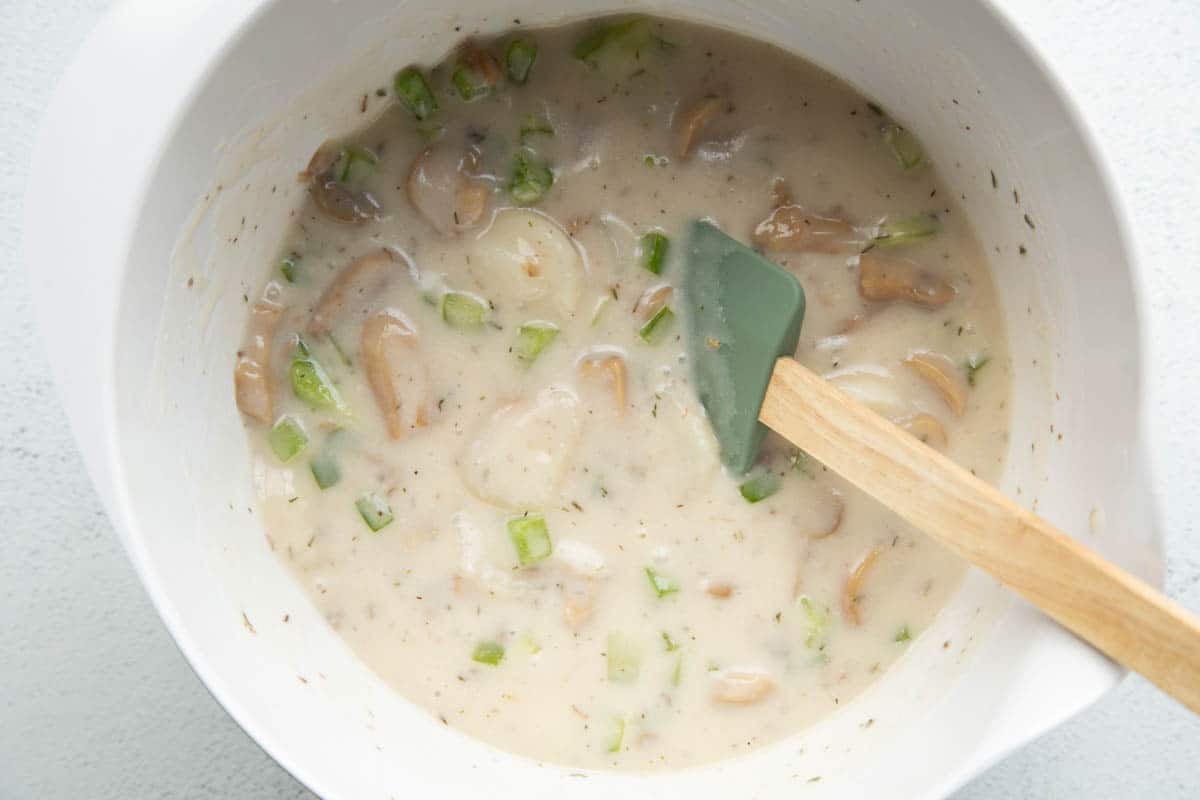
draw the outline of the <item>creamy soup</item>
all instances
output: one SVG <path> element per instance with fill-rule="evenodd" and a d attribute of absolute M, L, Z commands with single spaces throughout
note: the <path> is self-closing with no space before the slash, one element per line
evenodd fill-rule
<path fill-rule="evenodd" d="M 643 19 L 605 20 L 465 42 L 441 64 L 406 66 L 387 89 L 365 88 L 366 126 L 320 148 L 300 177 L 310 188 L 251 313 L 234 380 L 254 460 L 261 515 L 270 544 L 338 633 L 389 685 L 449 726 L 534 759 L 592 768 L 673 769 L 714 761 L 780 740 L 845 705 L 903 655 L 954 593 L 965 569 L 957 560 L 786 442 L 770 437 L 750 475 L 729 475 L 690 381 L 682 303 L 687 225 L 704 217 L 796 274 L 809 298 L 797 359 L 986 479 L 997 476 L 1006 447 L 1010 364 L 997 295 L 978 242 L 917 139 L 877 104 L 816 67 L 770 46 L 695 25 Z"/>

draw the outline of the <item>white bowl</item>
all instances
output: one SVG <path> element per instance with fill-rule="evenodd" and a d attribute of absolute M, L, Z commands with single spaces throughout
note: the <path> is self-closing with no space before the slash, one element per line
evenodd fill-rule
<path fill-rule="evenodd" d="M 27 209 L 27 254 L 44 336 L 67 409 L 94 482 L 158 610 L 200 677 L 242 726 L 289 771 L 325 797 L 363 798 L 399 795 L 502 798 L 651 796 L 656 798 L 781 797 L 802 786 L 808 797 L 941 797 L 1007 752 L 1082 709 L 1114 685 L 1121 671 L 975 572 L 937 623 L 877 685 L 825 723 L 784 743 L 711 767 L 654 777 L 580 773 L 511 756 L 463 737 L 390 691 L 342 645 L 272 554 L 252 512 L 252 476 L 231 388 L 231 368 L 246 305 L 302 192 L 294 174 L 322 139 L 356 124 L 361 97 L 410 61 L 433 61 L 463 33 L 635 8 L 619 0 L 517 0 L 494 12 L 468 0 L 139 1 L 117 8 L 91 37 L 59 87 L 37 147 Z M 1018 32 L 986 0 L 848 3 L 844 0 L 698 0 L 680 5 L 654 0 L 635 7 L 719 24 L 782 45 L 848 79 L 921 134 L 992 256 L 1005 304 L 1017 374 L 1006 490 L 1152 582 L 1160 579 L 1161 557 L 1144 453 L 1138 280 L 1125 218 L 1090 136 L 1054 78 Z"/>

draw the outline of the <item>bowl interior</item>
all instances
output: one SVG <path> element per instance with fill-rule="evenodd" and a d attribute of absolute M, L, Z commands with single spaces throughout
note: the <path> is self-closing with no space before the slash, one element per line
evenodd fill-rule
<path fill-rule="evenodd" d="M 1113 683 L 1115 669 L 974 572 L 951 606 L 884 679 L 834 718 L 782 744 L 710 768 L 649 778 L 588 775 L 514 758 L 467 739 L 392 693 L 340 643 L 272 554 L 254 516 L 251 471 L 229 378 L 247 307 L 303 190 L 294 174 L 322 140 L 360 123 L 359 101 L 405 63 L 436 60 L 462 34 L 633 8 L 626 2 L 520 0 L 486 16 L 469 0 L 359 0 L 339 2 L 263 2 L 229 41 L 210 43 L 210 67 L 186 92 L 145 187 L 123 273 L 113 349 L 112 508 L 151 594 L 198 672 L 243 725 L 281 762 L 321 794 L 367 798 L 424 789 L 524 798 L 569 792 L 582 798 L 638 789 L 663 797 L 753 796 L 801 784 L 814 796 L 937 796 L 1004 752 L 1083 706 Z M 1103 174 L 1068 104 L 1017 35 L 985 2 L 844 3 L 839 0 L 698 0 L 685 4 L 639 3 L 636 8 L 714 23 L 784 46 L 850 81 L 919 133 L 973 220 L 1001 288 L 1016 369 L 1011 445 L 1003 489 L 1127 565 L 1151 573 L 1157 563 L 1152 511 L 1139 475 L 1139 334 L 1129 250 Z"/>

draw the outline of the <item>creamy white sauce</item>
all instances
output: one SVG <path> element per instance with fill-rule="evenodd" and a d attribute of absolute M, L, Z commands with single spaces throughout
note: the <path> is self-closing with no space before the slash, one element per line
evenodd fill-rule
<path fill-rule="evenodd" d="M 825 469 L 772 436 L 761 467 L 779 480 L 778 492 L 752 505 L 720 466 L 717 447 L 690 383 L 678 301 L 674 326 L 652 345 L 639 338 L 648 291 L 681 281 L 685 223 L 704 216 L 745 241 L 771 213 L 777 179 L 808 211 L 850 221 L 865 242 L 879 222 L 934 211 L 941 225 L 936 236 L 886 252 L 950 283 L 956 294 L 943 306 L 863 301 L 855 253 L 771 252 L 806 288 L 809 303 L 797 358 L 897 422 L 928 414 L 946 435 L 946 452 L 987 479 L 997 476 L 1006 447 L 1010 365 L 997 294 L 971 230 L 929 166 L 903 172 L 879 132 L 886 120 L 843 83 L 790 55 L 730 34 L 669 22 L 634 50 L 613 45 L 589 68 L 570 54 L 591 25 L 522 33 L 540 45 L 529 82 L 466 104 L 450 88 L 454 56 L 428 78 L 441 108 L 421 125 L 400 105 L 345 139 L 379 154 L 362 183 L 379 209 L 360 225 L 333 222 L 310 201 L 300 211 L 280 255 L 296 254 L 292 284 L 273 265 L 262 295 L 280 309 L 261 369 L 273 390 L 268 418 L 292 417 L 306 432 L 307 445 L 284 465 L 268 446 L 267 424 L 247 418 L 263 520 L 271 543 L 343 638 L 398 691 L 450 725 L 505 749 L 552 762 L 624 769 L 680 768 L 730 756 L 787 736 L 844 705 L 900 656 L 954 593 L 964 569 L 959 562 Z M 555 184 L 531 209 L 515 209 L 507 188 L 522 121 L 533 113 L 555 129 L 528 142 L 555 170 Z M 287 377 L 299 334 L 336 389 L 342 409 L 315 411 L 295 397 Z M 944 355 L 966 403 L 962 416 L 904 360 L 924 352 Z M 522 567 L 507 526 L 528 514 L 543 515 L 554 552 Z M 448 291 L 486 302 L 483 325 L 469 331 L 448 324 L 441 306 Z M 519 328 L 531 322 L 553 324 L 560 332 L 531 363 L 518 357 Z M 706 95 L 720 95 L 719 109 L 695 134 L 689 158 L 679 157 L 681 130 Z M 642 269 L 642 235 L 662 231 L 672 241 L 661 276 Z M 355 506 L 365 493 L 382 499 L 394 519 L 373 533 Z M 407 194 L 411 165 L 429 144 L 432 122 L 443 127 L 419 178 L 418 211 Z M 352 261 L 373 254 L 378 263 L 357 273 L 337 302 L 320 303 Z M 477 220 L 454 215 L 460 183 L 484 201 Z M 312 458 L 337 465 L 337 484 L 319 490 L 310 468 Z M 504 648 L 496 665 L 472 660 L 481 642 Z M 373 330 L 383 358 L 364 351 L 364 332 Z M 970 386 L 964 362 L 988 358 Z M 259 354 L 252 321 L 242 355 Z M 379 379 L 391 392 L 388 409 L 380 406 Z M 507 38 L 486 45 L 502 60 Z"/>

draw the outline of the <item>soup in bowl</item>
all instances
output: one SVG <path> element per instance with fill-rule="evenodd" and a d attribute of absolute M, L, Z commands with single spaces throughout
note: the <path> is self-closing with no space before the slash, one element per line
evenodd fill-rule
<path fill-rule="evenodd" d="M 35 276 L 44 322 L 71 319 L 71 330 L 113 331 L 82 342 L 61 324 L 45 324 L 64 394 L 99 489 L 157 605 L 202 678 L 242 724 L 286 767 L 324 796 L 385 796 L 422 787 L 501 794 L 780 794 L 800 786 L 820 797 L 873 791 L 935 797 L 1111 686 L 1117 671 L 996 587 L 907 531 L 797 453 L 770 442 L 758 473 L 724 475 L 714 459 L 676 338 L 685 329 L 664 288 L 679 289 L 683 274 L 681 219 L 707 217 L 797 273 L 810 293 L 800 358 L 1127 565 L 1154 569 L 1154 544 L 1124 537 L 1154 522 L 1139 474 L 1137 312 L 1124 222 L 1071 108 L 1014 32 L 988 8 L 698 3 L 651 25 L 646 71 L 656 86 L 613 93 L 605 69 L 635 57 L 619 40 L 592 65 L 574 53 L 599 22 L 553 31 L 545 27 L 627 8 L 527 4 L 492 19 L 464 4 L 235 4 L 197 11 L 187 24 L 121 11 L 84 52 L 51 110 L 30 202 L 32 262 L 89 265 Z M 270 405 L 237 407 L 230 371 L 238 352 L 256 360 L 247 322 L 279 311 L 264 366 Z M 114 89 L 103 113 L 82 99 L 97 76 L 147 72 L 168 109 L 150 109 Z M 504 75 L 469 101 L 484 76 L 454 80 L 465 37 Z M 507 74 L 510 42 L 530 35 L 539 44 L 524 85 Z M 419 97 L 394 79 L 410 65 L 441 114 L 423 131 Z M 322 218 L 318 194 L 340 195 L 361 224 Z M 97 176 L 84 191 L 53 191 L 84 163 Z M 66 238 L 49 223 L 79 204 L 85 223 Z M 382 288 L 359 293 L 364 264 L 384 265 Z M 533 463 L 513 461 L 551 427 Z"/>

